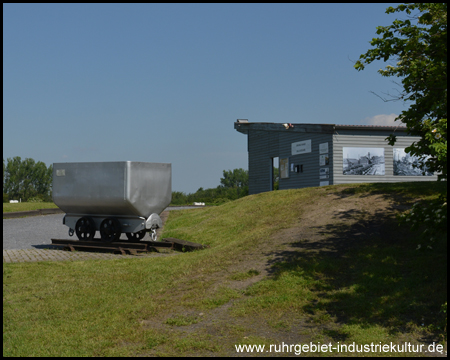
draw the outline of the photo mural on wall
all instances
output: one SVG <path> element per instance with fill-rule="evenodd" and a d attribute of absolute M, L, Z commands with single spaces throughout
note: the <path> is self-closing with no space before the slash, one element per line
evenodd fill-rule
<path fill-rule="evenodd" d="M 343 147 L 343 175 L 385 175 L 385 163 L 384 148 L 351 147 Z"/>
<path fill-rule="evenodd" d="M 409 154 L 405 152 L 405 148 L 393 148 L 393 167 L 394 175 L 401 176 L 431 176 L 434 174 L 429 171 L 427 167 L 424 164 L 423 168 L 420 168 L 421 163 L 418 157 Z M 426 161 L 426 157 L 424 161 Z"/>

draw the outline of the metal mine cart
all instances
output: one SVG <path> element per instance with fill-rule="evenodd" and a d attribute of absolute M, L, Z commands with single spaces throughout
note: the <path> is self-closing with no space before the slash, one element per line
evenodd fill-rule
<path fill-rule="evenodd" d="M 152 239 L 156 241 L 156 228 L 163 226 L 159 214 L 171 203 L 171 164 L 124 161 L 122 162 L 99 162 L 53 163 L 53 202 L 66 213 L 62 223 L 69 227 L 70 237 L 75 232 L 79 240 L 92 240 L 97 230 L 100 231 L 101 239 L 105 241 L 117 241 L 122 233 L 125 233 L 129 240 L 139 240 L 143 238 L 146 232 L 150 232 Z"/>

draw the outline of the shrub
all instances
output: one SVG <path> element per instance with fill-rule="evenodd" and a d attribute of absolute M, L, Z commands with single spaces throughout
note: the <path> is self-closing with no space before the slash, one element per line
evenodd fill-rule
<path fill-rule="evenodd" d="M 27 202 L 34 203 L 40 203 L 45 201 L 41 198 L 43 197 L 37 196 L 33 197 L 32 197 L 27 200 Z"/>

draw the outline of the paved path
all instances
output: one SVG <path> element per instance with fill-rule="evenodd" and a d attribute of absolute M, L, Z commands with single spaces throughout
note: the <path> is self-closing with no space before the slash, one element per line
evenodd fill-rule
<path fill-rule="evenodd" d="M 132 255 L 125 255 L 104 253 L 84 252 L 75 252 L 59 250 L 45 249 L 21 249 L 17 250 L 3 250 L 3 263 L 27 262 L 50 261 L 73 261 L 82 260 L 115 259 L 149 257 L 154 257 L 172 255 L 178 254 L 176 253 L 171 254 L 155 253 Z"/>

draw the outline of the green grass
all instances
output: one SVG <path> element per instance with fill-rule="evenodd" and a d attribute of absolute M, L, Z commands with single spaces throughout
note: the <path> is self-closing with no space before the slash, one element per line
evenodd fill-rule
<path fill-rule="evenodd" d="M 244 272 L 240 272 L 232 275 L 231 274 L 230 279 L 240 281 L 245 280 L 254 276 L 256 276 L 260 274 L 259 270 L 251 269 L 249 270 Z"/>
<path fill-rule="evenodd" d="M 3 203 L 3 213 L 13 212 L 24 211 L 29 211 L 41 209 L 45 209 L 58 208 L 53 202 L 41 202 L 37 203 L 27 202 L 22 202 L 20 203 Z"/>
<path fill-rule="evenodd" d="M 398 204 L 411 204 L 418 198 L 432 198 L 447 188 L 438 183 L 363 184 L 280 191 L 249 196 L 217 207 L 171 212 L 162 235 L 210 245 L 208 249 L 172 256 L 129 259 L 3 264 L 3 356 L 175 356 L 234 355 L 234 344 L 274 344 L 283 339 L 283 334 L 291 332 L 311 341 L 374 343 L 394 341 L 419 341 L 423 336 L 435 339 L 442 335 L 442 315 L 439 311 L 447 296 L 446 241 L 436 244 L 434 251 L 415 251 L 414 234 L 398 226 L 391 215 L 383 220 L 381 234 L 368 234 L 347 248 L 339 248 L 342 241 L 349 239 L 371 219 L 365 215 L 351 224 L 330 221 L 326 227 L 318 229 L 329 241 L 330 252 L 309 249 L 306 243 L 299 242 L 298 250 L 293 250 L 285 257 L 271 260 L 269 238 L 297 224 L 317 203 L 331 194 L 353 199 L 377 194 Z M 232 287 L 261 273 L 253 266 L 245 264 L 256 259 L 252 256 L 265 256 L 272 263 L 271 274 L 247 288 Z M 243 264 L 239 270 L 233 270 L 236 264 Z"/>

